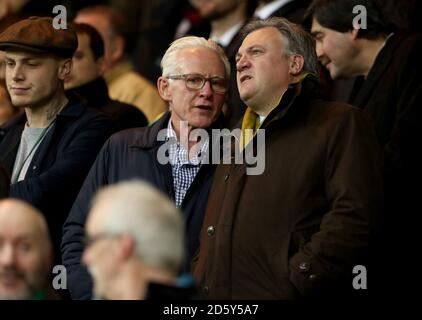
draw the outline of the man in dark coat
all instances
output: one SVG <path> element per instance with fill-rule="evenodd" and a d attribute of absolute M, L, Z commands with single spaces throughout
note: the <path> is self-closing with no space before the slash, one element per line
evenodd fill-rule
<path fill-rule="evenodd" d="M 352 291 L 352 267 L 366 262 L 370 234 L 371 218 L 376 215 L 382 201 L 382 186 L 379 167 L 379 153 L 374 132 L 360 110 L 343 104 L 325 102 L 318 97 L 318 82 L 314 75 L 317 63 L 312 37 L 299 26 L 278 17 L 248 24 L 245 29 L 246 36 L 237 55 L 237 77 L 240 96 L 249 107 L 243 117 L 241 143 L 245 157 L 251 152 L 265 158 L 265 170 L 259 175 L 248 174 L 252 164 L 220 164 L 216 169 L 201 232 L 199 254 L 193 261 L 193 273 L 203 293 L 214 299 L 290 299 L 335 296 L 343 297 Z M 247 129 L 251 129 L 261 128 L 254 137 L 247 134 Z"/>
<path fill-rule="evenodd" d="M 86 217 L 89 211 L 90 202 L 96 191 L 102 186 L 133 178 L 143 178 L 168 195 L 183 212 L 186 225 L 187 239 L 187 266 L 198 245 L 198 238 L 213 173 L 213 166 L 202 162 L 202 155 L 208 154 L 209 138 L 202 141 L 186 140 L 192 130 L 199 128 L 209 130 L 221 127 L 220 114 L 227 93 L 230 68 L 227 58 L 222 50 L 214 41 L 196 37 L 185 37 L 178 40 L 171 45 L 162 59 L 162 75 L 158 81 L 158 87 L 161 97 L 168 102 L 171 111 L 149 127 L 126 130 L 114 135 L 107 141 L 92 168 L 77 198 L 65 224 L 62 246 L 63 260 L 68 272 L 68 284 L 73 299 L 88 299 L 91 294 L 91 280 L 86 270 L 81 264 L 81 257 L 83 249 L 82 239 Z M 169 141 L 176 142 L 166 149 Z"/>
<path fill-rule="evenodd" d="M 73 57 L 73 66 L 70 74 L 65 80 L 65 90 L 68 92 L 73 92 L 78 94 L 88 101 L 89 106 L 105 114 L 112 120 L 113 126 L 113 133 L 130 128 L 146 126 L 148 122 L 144 114 L 138 109 L 135 106 L 111 99 L 108 93 L 107 85 L 103 77 L 104 43 L 98 31 L 90 25 L 73 23 L 73 27 L 78 37 L 78 47 Z"/>
<path fill-rule="evenodd" d="M 318 57 L 334 78 L 348 78 L 359 76 L 361 80 L 356 83 L 349 101 L 353 105 L 363 109 L 370 117 L 374 125 L 377 137 L 384 154 L 385 208 L 377 238 L 379 245 L 374 247 L 375 253 L 381 257 L 377 259 L 377 266 L 373 268 L 373 275 L 381 275 L 377 282 L 378 286 L 392 286 L 386 279 L 389 275 L 385 266 L 402 268 L 401 260 L 390 258 L 408 249 L 408 254 L 413 254 L 410 245 L 414 240 L 406 238 L 413 233 L 408 230 L 408 216 L 420 206 L 418 202 L 419 192 L 415 185 L 419 184 L 422 158 L 416 148 L 420 145 L 421 127 L 422 84 L 421 77 L 422 35 L 408 35 L 390 32 L 391 26 L 384 22 L 381 11 L 372 0 L 339 0 L 337 1 L 314 1 L 310 10 L 313 17 L 312 32 L 316 39 L 316 49 Z M 364 6 L 366 11 L 366 27 L 351 23 L 353 20 L 360 21 L 352 9 L 358 5 Z M 385 293 L 388 287 L 380 290 Z"/>
<path fill-rule="evenodd" d="M 72 68 L 71 58 L 77 46 L 77 37 L 72 29 L 55 29 L 51 18 L 32 17 L 12 25 L 0 35 L 0 49 L 5 50 L 6 78 L 7 87 L 13 104 L 17 107 L 26 109 L 24 113 L 4 125 L 0 132 L 0 162 L 6 169 L 11 177 L 10 196 L 25 200 L 40 210 L 45 216 L 52 234 L 54 248 L 59 252 L 62 226 L 83 181 L 99 150 L 109 135 L 110 123 L 105 116 L 87 108 L 86 104 L 78 98 L 65 95 L 63 81 Z M 59 260 L 60 254 L 55 256 Z"/>

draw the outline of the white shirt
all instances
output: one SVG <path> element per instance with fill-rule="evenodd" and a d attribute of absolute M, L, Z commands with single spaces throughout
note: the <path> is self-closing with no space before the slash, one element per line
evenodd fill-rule
<path fill-rule="evenodd" d="M 270 17 L 272 13 L 273 13 L 277 10 L 293 0 L 275 0 L 256 10 L 254 14 L 254 16 L 255 16 L 261 19 L 266 19 Z"/>
<path fill-rule="evenodd" d="M 242 21 L 232 27 L 225 32 L 219 37 L 216 36 L 212 33 L 211 32 L 210 38 L 219 44 L 224 47 L 227 47 L 230 43 L 234 37 L 238 32 L 240 30 L 244 23 L 244 21 Z"/>

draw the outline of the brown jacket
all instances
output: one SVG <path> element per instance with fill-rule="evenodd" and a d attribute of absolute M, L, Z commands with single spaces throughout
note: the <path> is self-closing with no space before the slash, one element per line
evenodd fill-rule
<path fill-rule="evenodd" d="M 247 175 L 245 164 L 219 165 L 216 170 L 200 239 L 200 250 L 193 262 L 193 274 L 202 292 L 210 298 L 223 299 L 292 299 L 329 294 L 339 295 L 338 287 L 352 289 L 353 265 L 366 263 L 370 230 L 373 217 L 377 215 L 382 202 L 382 185 L 380 169 L 380 153 L 373 130 L 360 110 L 344 104 L 323 102 L 315 94 L 316 85 L 313 80 L 306 79 L 300 84 L 291 86 L 285 94 L 279 106 L 271 112 L 262 125 L 265 130 L 265 172 L 260 175 Z"/>

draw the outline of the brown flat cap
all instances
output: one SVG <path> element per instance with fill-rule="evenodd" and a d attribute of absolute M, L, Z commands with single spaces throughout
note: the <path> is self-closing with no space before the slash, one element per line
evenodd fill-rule
<path fill-rule="evenodd" d="M 69 25 L 67 29 L 55 29 L 53 26 L 53 19 L 50 17 L 38 17 L 34 16 L 27 19 L 22 20 L 10 26 L 0 34 L 0 50 L 6 50 L 10 48 L 24 49 L 30 51 L 40 53 L 46 52 L 55 54 L 62 57 L 71 58 L 78 47 L 77 35 Z"/>

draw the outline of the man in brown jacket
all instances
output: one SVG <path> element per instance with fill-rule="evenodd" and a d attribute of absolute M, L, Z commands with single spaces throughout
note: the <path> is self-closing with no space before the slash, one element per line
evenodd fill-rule
<path fill-rule="evenodd" d="M 248 107 L 242 122 L 242 129 L 259 128 L 265 130 L 265 144 L 259 144 L 259 131 L 247 145 L 244 154 L 252 151 L 265 156 L 265 171 L 258 175 L 248 175 L 249 164 L 220 164 L 215 174 L 201 233 L 199 254 L 194 259 L 193 272 L 202 292 L 210 298 L 221 299 L 282 299 L 343 297 L 354 292 L 361 295 L 365 290 L 355 291 L 353 287 L 353 269 L 357 264 L 367 267 L 368 249 L 371 227 L 382 202 L 382 184 L 379 164 L 379 150 L 373 130 L 360 110 L 344 104 L 325 102 L 318 97 L 318 80 L 315 76 L 317 61 L 312 37 L 297 25 L 279 17 L 268 20 L 252 22 L 244 29 L 245 38 L 237 54 L 237 78 L 240 96 Z M 366 283 L 363 275 L 359 285 L 364 288 Z"/>

